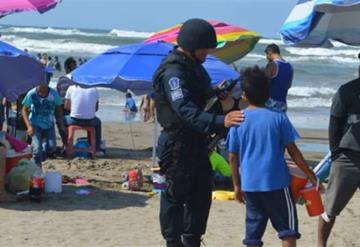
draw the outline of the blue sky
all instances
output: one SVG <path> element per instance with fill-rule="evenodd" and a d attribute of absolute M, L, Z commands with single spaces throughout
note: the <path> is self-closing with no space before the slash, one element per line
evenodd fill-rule
<path fill-rule="evenodd" d="M 297 0 L 70 0 L 69 0 L 65 0 L 56 8 L 42 15 L 35 13 L 24 13 L 16 14 L 0 19 L 0 24 L 7 24 L 33 26 L 68 27 L 99 29 L 120 29 L 124 30 L 152 32 L 165 28 L 193 17 L 222 20 L 226 22 L 239 25 L 259 32 L 264 36 L 276 37 L 280 26 L 287 17 L 292 7 L 296 4 Z"/>

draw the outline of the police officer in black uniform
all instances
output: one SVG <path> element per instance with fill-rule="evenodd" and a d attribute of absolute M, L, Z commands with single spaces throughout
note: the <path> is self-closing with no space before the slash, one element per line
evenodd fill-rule
<path fill-rule="evenodd" d="M 180 30 L 177 40 L 178 45 L 161 64 L 154 75 L 154 83 L 155 101 L 158 119 L 163 129 L 158 141 L 157 153 L 161 172 L 166 175 L 167 189 L 161 196 L 160 217 L 161 232 L 168 246 L 200 246 L 201 237 L 205 232 L 211 201 L 212 172 L 208 157 L 207 138 L 210 134 L 239 123 L 243 120 L 243 114 L 239 111 L 233 111 L 225 115 L 205 112 L 203 110 L 208 100 L 217 93 L 211 86 L 211 82 L 208 74 L 202 65 L 211 49 L 215 48 L 217 44 L 215 29 L 207 21 L 200 19 L 190 19 L 184 23 Z"/>

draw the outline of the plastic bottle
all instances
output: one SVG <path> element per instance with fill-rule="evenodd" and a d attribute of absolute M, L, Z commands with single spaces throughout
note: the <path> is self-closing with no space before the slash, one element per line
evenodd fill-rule
<path fill-rule="evenodd" d="M 30 180 L 29 193 L 29 199 L 32 201 L 37 202 L 41 202 L 42 196 L 42 194 L 44 190 L 44 174 L 41 169 L 41 168 L 37 167 L 35 171 Z"/>

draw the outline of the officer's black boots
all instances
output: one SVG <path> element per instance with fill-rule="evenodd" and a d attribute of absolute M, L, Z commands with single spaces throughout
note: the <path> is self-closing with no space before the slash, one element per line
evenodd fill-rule
<path fill-rule="evenodd" d="M 169 242 L 171 241 L 167 241 L 166 246 L 167 247 L 184 247 L 183 243 L 180 241 L 175 242 L 173 241 Z"/>
<path fill-rule="evenodd" d="M 183 235 L 182 238 L 183 246 L 186 247 L 200 247 L 201 243 L 201 236 L 199 235 Z"/>
<path fill-rule="evenodd" d="M 166 246 L 167 247 L 200 247 L 201 243 L 201 236 L 187 235 L 183 235 L 182 238 L 182 242 L 180 241 L 167 241 Z"/>

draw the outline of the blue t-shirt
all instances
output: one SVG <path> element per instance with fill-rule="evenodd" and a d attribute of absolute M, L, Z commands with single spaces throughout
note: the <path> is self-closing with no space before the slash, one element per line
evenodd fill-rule
<path fill-rule="evenodd" d="M 62 101 L 59 95 L 55 89 L 49 88 L 49 93 L 47 97 L 40 97 L 37 92 L 36 88 L 29 91 L 23 100 L 22 104 L 30 109 L 29 120 L 32 125 L 44 129 L 48 129 L 52 127 L 54 123 L 54 114 L 56 106 L 62 105 Z"/>
<path fill-rule="evenodd" d="M 255 109 L 248 109 L 244 111 L 246 117 L 244 122 L 238 126 L 231 128 L 228 136 L 227 143 L 229 152 L 238 153 L 240 166 L 241 184 L 242 190 L 247 192 L 266 191 L 278 190 L 289 186 L 290 180 L 290 174 L 284 158 L 285 146 L 295 141 L 299 136 L 286 115 L 282 112 L 266 108 L 257 108 Z"/>
<path fill-rule="evenodd" d="M 137 107 L 135 102 L 133 98 L 127 98 L 126 101 L 125 107 L 129 109 L 131 110 L 129 111 L 136 112 L 137 112 Z"/>

